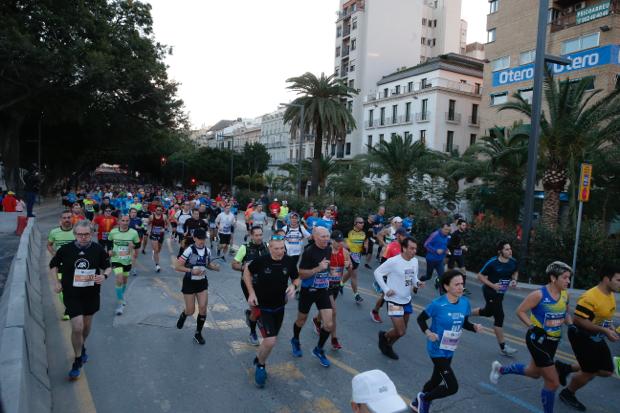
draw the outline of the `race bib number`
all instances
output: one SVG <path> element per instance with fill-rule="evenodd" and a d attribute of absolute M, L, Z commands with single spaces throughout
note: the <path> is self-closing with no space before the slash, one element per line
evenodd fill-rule
<path fill-rule="evenodd" d="M 457 331 L 445 330 L 443 333 L 440 344 L 440 350 L 455 351 L 458 345 L 459 340 L 462 333 L 462 330 Z"/>
<path fill-rule="evenodd" d="M 551 333 L 560 331 L 561 327 L 565 320 L 565 313 L 564 312 L 560 313 L 546 313 L 544 321 L 544 328 L 547 333 Z"/>
<path fill-rule="evenodd" d="M 342 278 L 344 268 L 342 267 L 331 267 L 330 272 L 329 281 L 333 283 L 336 282 L 340 282 Z"/>
<path fill-rule="evenodd" d="M 326 288 L 329 286 L 329 272 L 325 271 L 325 272 L 316 273 L 312 287 L 317 289 Z"/>
<path fill-rule="evenodd" d="M 210 222 L 209 224 L 209 228 L 213 228 L 212 229 L 216 228 L 216 224 L 214 222 Z"/>
<path fill-rule="evenodd" d="M 454 256 L 462 256 L 463 251 L 461 250 L 463 249 L 458 248 L 454 250 L 453 253 Z"/>
<path fill-rule="evenodd" d="M 361 260 L 361 256 L 360 253 L 350 253 L 351 260 L 357 264 L 359 264 Z"/>
<path fill-rule="evenodd" d="M 102 240 L 108 240 L 108 237 L 109 233 L 107 232 L 103 232 L 102 235 Z"/>
<path fill-rule="evenodd" d="M 407 276 L 405 278 L 405 286 L 408 287 L 414 286 L 413 285 L 413 277 Z"/>
<path fill-rule="evenodd" d="M 403 316 L 404 314 L 404 307 L 400 305 L 388 302 L 388 316 L 392 317 L 393 316 Z"/>
<path fill-rule="evenodd" d="M 229 225 L 223 225 L 222 228 L 222 233 L 228 234 L 231 230 L 231 226 Z"/>
<path fill-rule="evenodd" d="M 128 257 L 130 254 L 130 250 L 129 246 L 119 246 L 117 251 L 119 257 Z"/>
<path fill-rule="evenodd" d="M 196 281 L 202 280 L 206 278 L 206 267 L 202 266 L 196 266 L 192 268 L 194 269 L 200 269 L 201 271 L 202 272 L 198 275 L 191 274 L 191 280 Z"/>
<path fill-rule="evenodd" d="M 160 235 L 162 232 L 163 228 L 158 226 L 154 226 L 152 229 L 152 234 L 155 235 Z"/>
<path fill-rule="evenodd" d="M 73 287 L 91 287 L 95 285 L 95 279 L 96 269 L 88 269 L 84 270 L 76 269 L 74 273 Z"/>
<path fill-rule="evenodd" d="M 500 286 L 499 293 L 505 293 L 508 289 L 512 280 L 510 279 L 504 279 L 499 281 Z"/>

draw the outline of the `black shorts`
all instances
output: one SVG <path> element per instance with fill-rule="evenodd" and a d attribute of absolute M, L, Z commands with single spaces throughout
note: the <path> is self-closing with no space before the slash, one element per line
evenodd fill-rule
<path fill-rule="evenodd" d="M 298 311 L 303 314 L 308 314 L 312 306 L 312 304 L 316 304 L 318 310 L 328 309 L 332 308 L 330 299 L 329 298 L 329 292 L 327 288 L 316 289 L 314 288 L 301 288 L 300 292 L 299 299 Z"/>
<path fill-rule="evenodd" d="M 338 284 L 334 286 L 329 285 L 331 286 L 328 288 L 329 296 L 333 297 L 333 298 L 335 302 L 337 298 L 339 293 L 340 293 L 340 285 Z"/>
<path fill-rule="evenodd" d="M 153 234 L 152 232 L 149 236 L 149 239 L 153 241 L 157 241 L 161 244 L 163 243 L 164 239 L 164 233 L 162 232 L 158 234 Z"/>
<path fill-rule="evenodd" d="M 372 255 L 373 249 L 375 242 L 372 238 L 368 238 L 367 247 L 365 247 L 364 251 L 364 255 Z"/>
<path fill-rule="evenodd" d="M 226 234 L 218 233 L 219 239 L 219 244 L 224 245 L 229 245 L 230 243 L 231 238 L 231 234 Z"/>
<path fill-rule="evenodd" d="M 504 318 L 503 303 L 504 294 L 499 294 L 494 291 L 490 291 L 489 287 L 483 286 L 483 295 L 486 303 L 485 307 L 480 309 L 479 315 L 485 317 L 494 317 L 494 326 L 499 327 L 503 327 Z"/>
<path fill-rule="evenodd" d="M 276 309 L 253 307 L 252 312 L 257 321 L 257 324 L 263 338 L 272 337 L 276 337 L 278 334 L 282 325 L 284 317 L 284 307 L 280 307 Z"/>
<path fill-rule="evenodd" d="M 90 316 L 95 314 L 100 308 L 100 294 L 91 294 L 93 295 L 79 296 L 73 296 L 63 295 L 63 302 L 66 308 L 66 313 L 72 318 L 82 315 L 83 316 Z"/>
<path fill-rule="evenodd" d="M 463 268 L 465 267 L 464 260 L 464 256 L 462 255 L 458 256 L 450 255 L 448 258 L 448 268 L 452 270 L 455 266 L 455 262 L 457 267 L 458 268 Z"/>
<path fill-rule="evenodd" d="M 536 366 L 540 368 L 549 367 L 554 365 L 554 359 L 557 348 L 559 344 L 559 340 L 552 340 L 545 336 L 538 336 L 530 330 L 527 331 L 525 339 L 527 347 Z"/>
<path fill-rule="evenodd" d="M 359 258 L 359 260 L 357 261 L 351 257 L 351 261 L 352 267 L 354 270 L 358 268 L 360 264 L 362 255 L 363 255 L 363 251 L 362 253 L 350 253 L 353 254 L 357 254 L 357 255 Z"/>
<path fill-rule="evenodd" d="M 132 264 L 126 265 L 116 262 L 111 262 L 111 266 L 112 268 L 114 273 L 116 274 L 117 273 L 113 270 L 115 269 L 118 268 L 122 268 L 122 272 L 124 273 L 128 273 L 131 271 L 132 267 Z"/>
<path fill-rule="evenodd" d="M 568 329 L 568 337 L 573 351 L 582 371 L 589 373 L 596 373 L 602 370 L 604 371 L 613 372 L 614 368 L 610 350 L 604 338 L 599 341 L 595 341 L 590 338 L 591 335 L 578 329 Z"/>
<path fill-rule="evenodd" d="M 192 280 L 188 277 L 184 277 L 183 280 L 181 293 L 186 294 L 196 294 L 206 290 L 208 290 L 208 280 L 207 278 L 200 280 Z"/>

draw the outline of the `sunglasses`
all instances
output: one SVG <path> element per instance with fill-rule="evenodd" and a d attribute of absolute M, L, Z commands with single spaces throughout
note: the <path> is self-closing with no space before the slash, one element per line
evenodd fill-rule
<path fill-rule="evenodd" d="M 356 221 L 355 224 L 362 224 L 365 222 L 361 221 Z"/>
<path fill-rule="evenodd" d="M 271 238 L 271 240 L 284 240 L 284 236 L 282 235 L 272 235 Z"/>

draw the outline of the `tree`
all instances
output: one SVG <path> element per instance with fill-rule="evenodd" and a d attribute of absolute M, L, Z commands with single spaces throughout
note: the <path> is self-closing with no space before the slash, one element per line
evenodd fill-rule
<path fill-rule="evenodd" d="M 548 71 L 545 81 L 545 101 L 548 109 L 541 114 L 540 161 L 543 168 L 542 182 L 545 193 L 543 204 L 542 219 L 543 225 L 550 229 L 556 228 L 559 216 L 560 194 L 565 188 L 568 180 L 569 186 L 571 212 L 575 211 L 576 202 L 575 197 L 579 174 L 579 167 L 581 163 L 591 158 L 611 144 L 618 144 L 620 137 L 620 89 L 616 89 L 597 100 L 602 90 L 591 90 L 593 78 L 587 77 L 577 81 L 566 80 L 556 81 Z M 511 101 L 500 106 L 499 111 L 508 110 L 516 111 L 532 119 L 532 105 L 518 93 L 514 93 Z"/>
<path fill-rule="evenodd" d="M 337 168 L 334 173 L 328 176 L 326 191 L 333 192 L 340 196 L 363 197 L 369 198 L 370 192 L 370 185 L 366 182 L 366 178 L 369 174 L 369 167 L 368 163 L 363 155 L 358 155 L 349 163 L 345 163 L 337 164 Z"/>
<path fill-rule="evenodd" d="M 319 162 L 317 178 L 318 182 L 318 187 L 321 193 L 323 193 L 326 187 L 327 181 L 329 176 L 335 172 L 338 168 L 336 161 L 330 156 L 322 157 Z M 306 160 L 302 161 L 302 168 L 305 169 L 307 176 L 311 176 L 312 172 L 313 162 Z"/>
<path fill-rule="evenodd" d="M 285 123 L 291 123 L 291 134 L 294 135 L 300 131 L 314 130 L 314 151 L 312 163 L 312 175 L 310 191 L 311 196 L 316 194 L 319 184 L 320 161 L 322 156 L 323 141 L 332 142 L 345 137 L 348 131 L 356 128 L 355 120 L 345 105 L 346 101 L 358 93 L 355 89 L 349 87 L 332 75 L 326 77 L 323 73 L 318 77 L 308 72 L 300 76 L 287 79 L 288 89 L 295 91 L 299 96 L 291 103 L 297 105 L 303 105 L 305 111 L 303 121 L 301 117 L 301 109 L 297 106 L 288 106 L 283 117 Z"/>

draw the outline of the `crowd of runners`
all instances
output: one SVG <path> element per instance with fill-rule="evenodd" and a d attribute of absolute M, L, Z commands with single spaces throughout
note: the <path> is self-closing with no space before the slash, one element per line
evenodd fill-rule
<path fill-rule="evenodd" d="M 337 299 L 350 282 L 354 303 L 361 306 L 363 299 L 357 288 L 360 265 L 373 271 L 377 299 L 369 313 L 372 322 L 381 323 L 387 315 L 390 328 L 375 335 L 378 350 L 389 359 L 399 360 L 395 345 L 407 332 L 416 294 L 420 288 L 436 288 L 437 296 L 415 319 L 427 342 L 426 351 L 434 366 L 431 375 L 409 406 L 395 406 L 403 411 L 429 412 L 432 402 L 458 392 L 458 380 L 450 364 L 464 330 L 477 333 L 483 328 L 474 322 L 477 317 L 492 317 L 500 354 L 513 358 L 517 350 L 505 343 L 503 299 L 508 289 L 516 285 L 519 270 L 509 242 L 500 241 L 476 276 L 482 285 L 485 307 L 472 309 L 466 291 L 467 222 L 459 216 L 430 234 L 416 234 L 413 216 L 389 218 L 384 207 L 339 226 L 336 205 L 293 212 L 285 200 L 254 199 L 242 206 L 228 193 L 212 198 L 203 193 L 171 191 L 150 187 L 100 186 L 76 191 L 66 190 L 61 194 L 64 208 L 58 226 L 49 232 L 50 274 L 66 310 L 63 317 L 71 323 L 71 340 L 75 356 L 68 376 L 76 380 L 88 358 L 86 344 L 94 315 L 100 308 L 100 284 L 113 275 L 116 298 L 115 316 L 121 317 L 126 309 L 125 293 L 130 276 L 137 276 L 136 261 L 142 253 L 151 255 L 153 273 L 161 272 L 160 256 L 166 237 L 179 249 L 173 269 L 179 273 L 184 304 L 175 327 L 182 329 L 187 318 L 197 314 L 193 339 L 201 346 L 206 343 L 202 333 L 207 317 L 208 271 L 218 271 L 230 261 L 232 269 L 240 273 L 240 295 L 247 303 L 245 319 L 249 329 L 247 341 L 258 348 L 253 362 L 255 384 L 261 388 L 267 384 L 267 361 L 281 333 L 287 302 L 296 300 L 297 315 L 287 334 L 292 357 L 303 357 L 300 335 L 312 312 L 310 325 L 318 337 L 311 353 L 326 369 L 331 363 L 324 351 L 329 339 L 332 351 L 343 348 L 338 335 Z M 531 358 L 529 364 L 492 362 L 489 378 L 493 384 L 506 375 L 515 374 L 543 380 L 541 402 L 545 413 L 553 411 L 556 391 L 563 386 L 558 398 L 579 411 L 586 409 L 575 393 L 595 377 L 610 377 L 618 367 L 605 340 L 618 341 L 620 337 L 613 322 L 616 308 L 614 294 L 620 291 L 620 266 L 606 265 L 599 270 L 600 283 L 582 294 L 574 304 L 569 302 L 567 292 L 573 270 L 564 262 L 554 261 L 546 267 L 547 284 L 531 292 L 520 305 L 516 314 L 527 330 L 525 339 Z M 564 327 L 578 363 L 569 365 L 554 358 Z M 426 252 L 426 271 L 421 275 L 416 254 L 423 245 Z M 233 246 L 234 231 L 244 231 L 242 244 Z M 237 221 L 242 214 L 246 231 Z M 346 234 L 336 228 L 353 227 Z"/>

